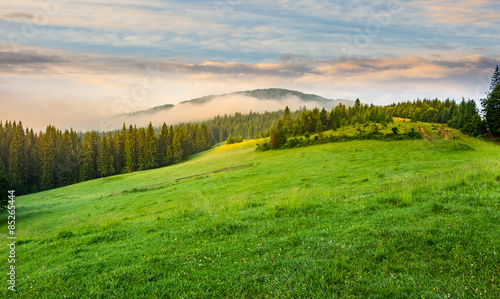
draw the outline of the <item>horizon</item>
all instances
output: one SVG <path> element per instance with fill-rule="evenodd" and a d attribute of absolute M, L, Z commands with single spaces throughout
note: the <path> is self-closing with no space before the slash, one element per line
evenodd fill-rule
<path fill-rule="evenodd" d="M 500 43 L 497 38 L 500 22 L 500 4 L 493 1 L 398 1 L 364 3 L 360 1 L 345 3 L 280 1 L 244 3 L 240 1 L 188 2 L 151 0 L 122 2 L 114 0 L 73 3 L 67 0 L 56 0 L 38 5 L 22 0 L 0 6 L 0 73 L 0 120 L 22 121 L 25 126 L 44 129 L 49 123 L 61 129 L 72 128 L 83 130 L 100 129 L 102 120 L 113 116 L 203 97 L 256 89 L 283 88 L 333 99 L 360 100 L 365 104 L 388 105 L 392 103 L 419 99 L 473 99 L 478 104 L 488 90 L 494 67 L 500 63 Z"/>

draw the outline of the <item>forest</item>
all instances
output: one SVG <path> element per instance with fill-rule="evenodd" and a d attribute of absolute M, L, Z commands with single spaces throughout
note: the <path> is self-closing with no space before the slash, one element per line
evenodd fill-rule
<path fill-rule="evenodd" d="M 124 125 L 120 131 L 104 132 L 89 131 L 85 133 L 68 130 L 62 131 L 49 124 L 44 132 L 35 133 L 32 129 L 24 128 L 22 122 L 10 121 L 0 122 L 0 183 L 3 189 L 15 189 L 17 194 L 26 194 L 51 189 L 89 180 L 123 173 L 162 167 L 184 161 L 191 155 L 210 149 L 214 144 L 225 141 L 231 143 L 246 139 L 271 137 L 271 148 L 280 148 L 286 143 L 289 137 L 321 132 L 355 124 L 379 123 L 386 124 L 392 122 L 394 116 L 417 121 L 447 124 L 471 136 L 480 136 L 489 128 L 495 129 L 494 114 L 489 116 L 492 122 L 483 121 L 474 100 L 463 100 L 459 103 L 448 99 L 444 101 L 427 99 L 396 103 L 387 106 L 363 105 L 358 98 L 351 108 L 341 104 L 330 111 L 318 108 L 310 109 L 302 108 L 293 112 L 287 107 L 281 111 L 218 116 L 205 122 L 181 124 L 154 128 L 150 122 L 148 128 L 138 128 L 132 125 Z"/>

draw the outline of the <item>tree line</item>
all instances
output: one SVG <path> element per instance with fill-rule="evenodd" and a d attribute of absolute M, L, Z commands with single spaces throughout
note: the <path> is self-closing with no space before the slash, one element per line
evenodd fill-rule
<path fill-rule="evenodd" d="M 114 132 L 100 133 L 93 131 L 82 133 L 78 133 L 72 130 L 60 131 L 50 124 L 44 132 L 35 133 L 32 129 L 24 129 L 21 122 L 12 122 L 8 121 L 4 124 L 0 123 L 0 182 L 4 186 L 8 185 L 10 189 L 15 189 L 17 194 L 26 194 L 50 189 L 88 180 L 117 174 L 166 166 L 186 160 L 190 155 L 210 149 L 212 145 L 211 137 L 205 124 L 181 124 L 169 127 L 165 124 L 156 132 L 151 124 L 146 128 L 140 128 L 130 125 Z"/>
<path fill-rule="evenodd" d="M 500 106 L 498 100 L 494 101 L 494 97 L 498 98 L 500 94 L 500 85 L 497 81 L 494 89 L 488 96 L 489 102 L 495 102 L 498 106 L 490 105 L 498 110 L 484 108 L 487 116 L 485 121 L 481 120 L 480 112 L 474 100 L 463 100 L 459 103 L 449 99 L 442 101 L 437 99 L 431 100 L 427 99 L 395 103 L 387 106 L 364 105 L 357 99 L 354 105 L 350 107 L 340 104 L 329 112 L 324 109 L 320 110 L 316 108 L 311 110 L 304 109 L 294 116 L 287 107 L 270 130 L 270 143 L 260 145 L 260 149 L 273 149 L 298 146 L 311 143 L 308 139 L 309 133 L 318 133 L 320 140 L 323 131 L 335 130 L 341 127 L 358 124 L 365 125 L 372 123 L 388 124 L 393 121 L 393 116 L 408 119 L 413 122 L 420 121 L 446 124 L 455 129 L 460 129 L 463 133 L 473 136 L 481 136 L 487 128 L 494 134 L 500 134 L 500 125 L 498 125 L 499 131 L 493 131 L 496 127 L 491 123 L 498 123 L 500 118 Z M 293 137 L 305 135 L 306 139 L 300 142 L 295 139 L 287 144 L 289 137 Z M 372 138 L 379 139 L 377 132 L 371 132 L 369 136 L 357 136 L 361 138 Z M 420 138 L 418 132 L 410 132 L 408 138 Z M 396 136 L 396 139 L 405 138 L 402 136 Z M 326 140 L 336 141 L 333 137 Z M 487 119 L 494 119 L 490 124 Z M 399 135 L 396 131 L 393 135 Z"/>

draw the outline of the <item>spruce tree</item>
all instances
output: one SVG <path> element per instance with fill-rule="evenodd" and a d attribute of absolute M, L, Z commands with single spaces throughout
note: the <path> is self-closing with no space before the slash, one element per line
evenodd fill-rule
<path fill-rule="evenodd" d="M 98 151 L 97 163 L 98 171 L 101 177 L 105 177 L 114 174 L 114 158 L 111 152 L 110 142 L 106 136 L 103 136 L 101 139 Z"/>
<path fill-rule="evenodd" d="M 200 132 L 199 136 L 201 147 L 201 151 L 209 150 L 212 146 L 212 144 L 208 129 L 204 123 L 203 122 L 200 128 Z"/>
<path fill-rule="evenodd" d="M 8 168 L 9 172 L 9 180 L 12 187 L 19 194 L 24 194 L 26 190 L 25 189 L 25 181 L 26 173 L 25 164 L 26 160 L 25 147 L 25 140 L 24 130 L 21 121 L 17 126 L 14 122 L 14 135 L 12 140 L 10 144 L 9 157 L 9 163 Z"/>
<path fill-rule="evenodd" d="M 34 133 L 32 128 L 26 135 L 25 143 L 26 145 L 26 162 L 27 178 L 26 182 L 27 186 L 27 192 L 30 193 L 38 192 L 39 188 L 40 168 L 38 156 L 39 146 L 37 143 L 37 137 Z"/>
<path fill-rule="evenodd" d="M 150 122 L 147 129 L 144 142 L 144 151 L 143 160 L 144 168 L 142 169 L 151 169 L 156 167 L 156 154 L 157 146 L 156 135 L 153 127 L 151 123 L 152 122 Z"/>
<path fill-rule="evenodd" d="M 482 104 L 484 113 L 485 123 L 488 130 L 494 135 L 500 135 L 500 82 L 494 88 L 487 98 L 482 100 Z"/>
<path fill-rule="evenodd" d="M 62 136 L 61 140 L 58 145 L 58 150 L 56 162 L 56 180 L 58 186 L 65 186 L 73 183 L 77 181 L 74 175 L 74 171 L 77 162 L 71 134 L 67 129 Z"/>
<path fill-rule="evenodd" d="M 500 83 L 500 72 L 498 64 L 495 69 L 494 74 L 493 74 L 491 83 L 490 87 L 490 91 L 493 91 L 496 86 Z"/>
<path fill-rule="evenodd" d="M 167 161 L 166 157 L 167 151 L 167 142 L 168 134 L 169 134 L 167 125 L 164 122 L 157 140 L 156 154 L 156 158 L 157 164 L 160 167 L 167 165 Z"/>
<path fill-rule="evenodd" d="M 84 136 L 81 152 L 80 178 L 79 179 L 80 181 L 84 181 L 93 179 L 97 177 L 97 160 L 99 137 L 96 132 L 92 131 L 93 132 L 87 132 Z"/>
<path fill-rule="evenodd" d="M 132 125 L 130 125 L 128 130 L 127 132 L 127 136 L 125 144 L 125 167 L 128 173 L 129 172 L 136 170 L 137 168 L 138 147 L 137 142 L 137 135 L 136 128 L 132 127 Z"/>
<path fill-rule="evenodd" d="M 284 129 L 286 133 L 292 133 L 293 127 L 293 119 L 292 119 L 290 110 L 288 106 L 286 106 L 284 112 L 283 118 L 284 122 Z"/>
<path fill-rule="evenodd" d="M 0 213 L 4 212 L 7 208 L 8 204 L 8 196 L 9 184 L 8 179 L 3 161 L 2 162 L 0 158 Z"/>
<path fill-rule="evenodd" d="M 137 144 L 138 148 L 137 153 L 137 160 L 138 170 L 142 170 L 146 169 L 145 166 L 145 162 L 144 157 L 146 145 L 146 139 L 145 134 L 146 136 L 145 129 L 140 127 L 137 131 Z"/>
<path fill-rule="evenodd" d="M 171 125 L 168 132 L 166 147 L 166 165 L 170 165 L 174 163 L 174 152 L 173 145 L 174 133 L 174 129 L 172 125 Z"/>
<path fill-rule="evenodd" d="M 45 134 L 40 134 L 41 136 L 39 155 L 40 167 L 40 190 L 47 190 L 55 187 L 55 177 L 54 170 L 56 151 L 57 151 L 56 144 L 56 130 L 54 126 L 49 125 L 46 130 Z"/>
<path fill-rule="evenodd" d="M 120 131 L 115 134 L 114 142 L 115 154 L 115 160 L 114 158 L 115 164 L 114 169 L 117 174 L 122 172 L 125 166 L 125 145 L 127 138 L 127 130 L 124 122 L 121 132 Z"/>
<path fill-rule="evenodd" d="M 177 126 L 174 131 L 172 144 L 173 160 L 174 163 L 178 163 L 184 161 L 185 151 L 182 145 L 184 137 L 182 132 L 178 126 Z"/>
<path fill-rule="evenodd" d="M 270 143 L 271 147 L 275 149 L 280 148 L 287 142 L 286 132 L 284 127 L 283 120 L 281 117 L 277 122 L 276 126 L 272 128 L 271 133 L 270 139 Z"/>

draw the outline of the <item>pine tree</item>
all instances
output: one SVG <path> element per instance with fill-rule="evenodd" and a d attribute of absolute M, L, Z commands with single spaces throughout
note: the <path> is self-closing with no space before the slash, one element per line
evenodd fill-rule
<path fill-rule="evenodd" d="M 5 130 L 3 124 L 0 120 L 0 162 L 2 162 L 6 164 L 8 161 L 7 157 L 8 153 L 7 136 L 7 131 L 6 127 Z"/>
<path fill-rule="evenodd" d="M 115 159 L 115 164 L 114 168 L 116 173 L 121 173 L 123 170 L 125 166 L 125 145 L 127 138 L 127 130 L 124 122 L 121 132 L 116 132 L 114 140 L 115 154 L 116 152 Z"/>
<path fill-rule="evenodd" d="M 202 123 L 200 127 L 200 131 L 199 138 L 201 146 L 201 151 L 205 151 L 210 149 L 211 147 L 212 149 L 212 144 L 208 129 L 204 123 Z"/>
<path fill-rule="evenodd" d="M 67 129 L 63 134 L 61 140 L 58 144 L 58 148 L 56 162 L 56 168 L 55 172 L 57 184 L 59 186 L 65 186 L 76 182 L 77 180 L 74 174 L 77 163 L 76 158 L 75 151 L 73 147 L 73 142 L 71 134 Z"/>
<path fill-rule="evenodd" d="M 137 163 L 138 154 L 137 133 L 137 129 L 131 126 L 130 124 L 127 134 L 127 136 L 125 144 L 125 167 L 128 173 L 129 172 L 136 170 L 138 166 Z"/>
<path fill-rule="evenodd" d="M 103 136 L 101 139 L 98 151 L 97 164 L 98 173 L 99 173 L 101 177 L 105 177 L 113 174 L 114 172 L 114 158 L 111 152 L 110 144 L 107 137 Z"/>
<path fill-rule="evenodd" d="M 40 166 L 40 190 L 47 190 L 55 187 L 55 175 L 54 170 L 57 147 L 56 146 L 56 127 L 49 125 L 46 130 L 45 134 L 40 134 L 41 141 L 40 142 L 39 156 Z"/>
<path fill-rule="evenodd" d="M 178 163 L 183 161 L 185 156 L 185 150 L 184 150 L 182 145 L 184 137 L 182 132 L 179 127 L 178 125 L 174 130 L 172 145 L 173 159 L 173 163 Z"/>
<path fill-rule="evenodd" d="M 146 136 L 145 129 L 140 127 L 137 131 L 137 162 L 138 170 L 142 170 L 146 169 L 145 166 L 145 162 L 144 158 L 146 143 L 146 139 L 145 134 Z"/>
<path fill-rule="evenodd" d="M 166 147 L 166 165 L 170 165 L 174 163 L 174 150 L 173 145 L 174 133 L 174 129 L 172 125 L 171 125 L 168 132 Z"/>
<path fill-rule="evenodd" d="M 287 142 L 286 132 L 283 124 L 283 120 L 281 117 L 277 122 L 276 126 L 271 130 L 270 143 L 271 147 L 275 149 L 280 148 Z"/>
<path fill-rule="evenodd" d="M 84 181 L 93 179 L 97 177 L 97 160 L 99 137 L 96 132 L 92 131 L 93 132 L 87 132 L 84 136 L 81 153 L 80 175 L 79 180 Z"/>
<path fill-rule="evenodd" d="M 32 128 L 26 135 L 25 143 L 26 151 L 26 163 L 27 177 L 26 182 L 27 188 L 27 192 L 30 193 L 38 192 L 39 190 L 40 172 L 40 168 L 38 156 L 39 146 L 37 143 L 37 137 L 34 133 Z"/>
<path fill-rule="evenodd" d="M 492 77 L 492 83 L 491 81 L 490 91 L 493 91 L 496 86 L 500 83 L 500 72 L 498 64 L 495 69 L 494 73 Z"/>
<path fill-rule="evenodd" d="M 487 98 L 482 100 L 482 104 L 484 113 L 485 123 L 488 130 L 494 135 L 500 135 L 500 82 L 494 88 Z"/>
<path fill-rule="evenodd" d="M 7 208 L 8 204 L 8 197 L 9 183 L 8 179 L 3 161 L 0 158 L 0 213 L 4 212 Z"/>
<path fill-rule="evenodd" d="M 288 106 L 286 106 L 284 112 L 283 118 L 284 122 L 284 129 L 286 133 L 292 133 L 293 127 L 293 119 L 292 119 L 290 110 Z"/>
<path fill-rule="evenodd" d="M 113 175 L 116 174 L 116 168 L 115 170 L 116 163 L 117 151 L 115 145 L 113 134 L 110 132 L 108 132 L 107 138 L 109 153 L 110 157 L 109 155 L 110 162 L 109 167 L 110 171 L 111 171 L 109 175 Z"/>
<path fill-rule="evenodd" d="M 169 135 L 167 124 L 163 123 L 157 142 L 156 158 L 157 164 L 160 168 L 168 164 L 166 155 L 167 153 L 167 145 L 168 133 Z"/>
<path fill-rule="evenodd" d="M 26 177 L 26 173 L 25 164 L 26 160 L 25 145 L 25 140 L 24 130 L 21 121 L 17 126 L 14 122 L 14 135 L 12 140 L 10 144 L 9 157 L 9 163 L 8 168 L 9 172 L 9 181 L 13 189 L 20 194 L 24 194 L 26 191 L 25 181 Z"/>
<path fill-rule="evenodd" d="M 150 122 L 147 129 L 144 142 L 144 146 L 143 165 L 144 165 L 143 169 L 151 169 L 156 167 L 156 156 L 157 146 L 156 135 L 153 127 L 151 123 L 152 122 Z"/>

